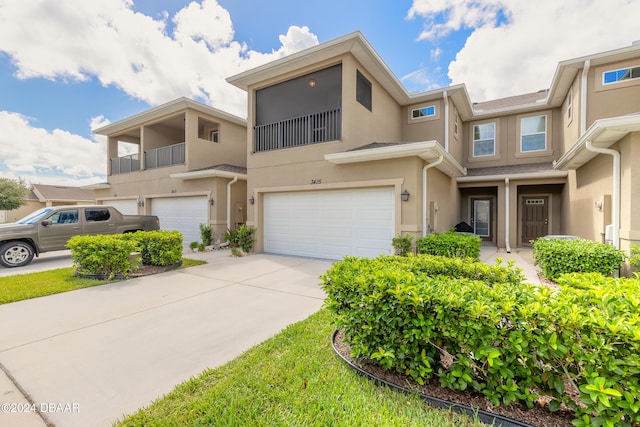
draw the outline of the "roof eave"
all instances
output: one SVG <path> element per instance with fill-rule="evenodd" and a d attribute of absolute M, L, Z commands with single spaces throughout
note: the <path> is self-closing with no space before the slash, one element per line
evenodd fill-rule
<path fill-rule="evenodd" d="M 230 171 L 226 171 L 211 169 L 207 169 L 209 170 L 204 170 L 170 174 L 171 178 L 183 180 L 205 179 L 208 178 L 227 178 L 232 179 L 236 177 L 240 180 L 247 180 L 247 174 L 239 173 Z"/>
<path fill-rule="evenodd" d="M 444 160 L 436 167 L 443 172 L 452 177 L 461 176 L 466 174 L 466 169 L 457 162 L 436 140 L 432 141 L 427 141 L 395 145 L 383 147 L 327 154 L 323 157 L 332 164 L 347 164 L 408 157 L 418 157 L 430 163 L 436 160 L 442 155 Z"/>

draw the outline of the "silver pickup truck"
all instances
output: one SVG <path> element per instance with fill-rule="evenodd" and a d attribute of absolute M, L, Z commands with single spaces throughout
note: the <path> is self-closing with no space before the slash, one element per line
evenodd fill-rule
<path fill-rule="evenodd" d="M 158 217 L 149 215 L 123 215 L 115 207 L 99 205 L 86 206 L 57 206 L 43 208 L 23 218 L 15 223 L 5 224 L 0 224 L 0 264 L 6 267 L 17 267 L 26 265 L 31 262 L 34 256 L 38 256 L 40 253 L 66 249 L 65 245 L 70 238 L 77 235 L 116 234 L 129 232 L 158 230 L 160 226 Z"/>

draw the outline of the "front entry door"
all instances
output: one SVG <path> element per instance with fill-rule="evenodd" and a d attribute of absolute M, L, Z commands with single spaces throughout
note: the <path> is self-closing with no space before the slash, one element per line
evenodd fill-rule
<path fill-rule="evenodd" d="M 489 240 L 491 237 L 491 199 L 472 199 L 473 204 L 472 223 L 475 234 L 483 238 L 483 240 Z"/>
<path fill-rule="evenodd" d="M 544 236 L 548 234 L 548 218 L 549 213 L 548 200 L 548 196 L 538 196 L 534 197 L 522 197 L 522 227 L 521 244 L 524 246 L 531 246 L 530 241 Z"/>

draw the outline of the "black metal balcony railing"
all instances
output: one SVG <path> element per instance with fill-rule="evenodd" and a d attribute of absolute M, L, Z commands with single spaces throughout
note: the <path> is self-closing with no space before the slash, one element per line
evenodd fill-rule
<path fill-rule="evenodd" d="M 145 151 L 145 169 L 153 169 L 168 166 L 176 165 L 185 163 L 185 142 L 181 143 L 149 150 Z"/>
<path fill-rule="evenodd" d="M 140 166 L 139 153 L 129 155 L 110 159 L 111 165 L 111 174 L 119 174 L 128 173 L 140 170 Z"/>
<path fill-rule="evenodd" d="M 254 126 L 254 151 L 259 152 L 276 150 L 307 145 L 340 139 L 341 135 L 341 109 L 337 108 L 324 112 L 311 114 L 264 125 Z"/>

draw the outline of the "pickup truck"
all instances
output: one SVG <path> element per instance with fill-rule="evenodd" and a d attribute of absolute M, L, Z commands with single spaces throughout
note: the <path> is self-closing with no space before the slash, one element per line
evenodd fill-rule
<path fill-rule="evenodd" d="M 38 210 L 14 223 L 6 224 L 0 224 L 0 264 L 6 267 L 19 267 L 29 264 L 33 258 L 41 253 L 65 249 L 67 241 L 72 237 L 78 235 L 115 234 L 139 231 L 159 230 L 160 226 L 158 217 L 150 215 L 123 215 L 115 207 L 100 205 L 71 205 L 47 207 Z"/>

